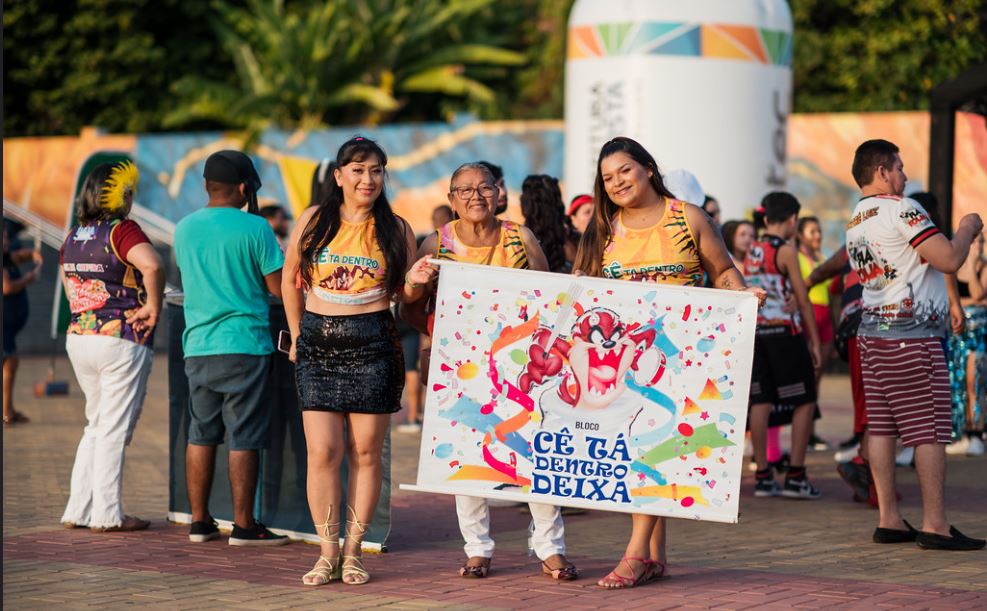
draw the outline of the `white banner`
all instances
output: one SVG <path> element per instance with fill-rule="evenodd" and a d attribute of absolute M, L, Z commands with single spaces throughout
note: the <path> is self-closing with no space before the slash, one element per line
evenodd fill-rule
<path fill-rule="evenodd" d="M 736 523 L 757 304 L 755 297 L 740 292 L 687 288 L 442 262 L 441 266 L 417 485 L 405 489 Z"/>

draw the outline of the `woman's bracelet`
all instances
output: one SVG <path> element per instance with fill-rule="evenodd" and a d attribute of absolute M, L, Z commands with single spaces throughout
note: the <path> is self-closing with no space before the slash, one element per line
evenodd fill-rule
<path fill-rule="evenodd" d="M 413 289 L 416 289 L 422 286 L 421 284 L 415 283 L 409 280 L 408 276 L 406 275 L 405 279 L 405 283 Z"/>

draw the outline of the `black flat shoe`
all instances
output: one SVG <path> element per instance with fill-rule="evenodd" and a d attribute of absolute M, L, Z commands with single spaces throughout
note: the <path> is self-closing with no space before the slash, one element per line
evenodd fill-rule
<path fill-rule="evenodd" d="M 987 541 L 980 539 L 974 539 L 961 534 L 955 527 L 951 527 L 950 532 L 952 536 L 948 537 L 933 533 L 919 532 L 916 538 L 917 546 L 923 549 L 951 551 L 970 551 L 983 549 Z"/>
<path fill-rule="evenodd" d="M 974 542 L 979 543 L 981 547 L 984 547 L 987 542 L 983 539 L 978 539 L 969 537 L 965 535 L 953 526 L 950 526 L 950 536 L 956 539 L 965 540 Z"/>
<path fill-rule="evenodd" d="M 872 538 L 874 543 L 885 544 L 891 544 L 911 542 L 915 542 L 920 533 L 907 522 L 902 520 L 908 530 L 900 530 L 877 527 L 874 532 Z"/>

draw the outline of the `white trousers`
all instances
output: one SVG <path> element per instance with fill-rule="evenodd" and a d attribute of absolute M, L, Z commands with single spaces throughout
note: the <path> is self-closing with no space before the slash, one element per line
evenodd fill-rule
<path fill-rule="evenodd" d="M 150 349 L 127 340 L 97 335 L 68 335 L 66 344 L 68 355 L 80 386 L 86 398 L 85 413 L 88 422 L 79 445 L 71 477 L 70 497 L 61 521 L 83 526 L 102 527 L 120 526 L 124 517 L 121 502 L 121 491 L 125 446 L 129 444 L 143 405 L 152 362 Z"/>
<path fill-rule="evenodd" d="M 456 504 L 459 526 L 465 542 L 464 550 L 468 557 L 492 557 L 495 545 L 490 535 L 490 512 L 486 498 L 456 495 Z M 564 528 L 560 510 L 557 506 L 534 503 L 529 503 L 533 526 L 531 537 L 531 545 L 539 559 L 544 560 L 555 554 L 565 555 Z"/>

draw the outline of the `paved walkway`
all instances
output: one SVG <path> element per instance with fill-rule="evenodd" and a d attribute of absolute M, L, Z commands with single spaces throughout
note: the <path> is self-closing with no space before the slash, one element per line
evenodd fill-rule
<path fill-rule="evenodd" d="M 302 544 L 260 550 L 227 546 L 224 539 L 197 546 L 187 543 L 186 528 L 167 523 L 167 397 L 165 360 L 156 361 L 145 411 L 127 455 L 124 492 L 128 512 L 154 520 L 150 530 L 132 534 L 91 534 L 87 529 L 63 530 L 57 523 L 66 500 L 72 459 L 83 423 L 81 394 L 73 382 L 70 397 L 34 399 L 29 386 L 45 374 L 45 362 L 29 359 L 22 365 L 16 405 L 33 421 L 3 431 L 3 605 L 4 609 L 141 607 L 146 609 L 399 608 L 532 608 L 590 609 L 742 608 L 987 609 L 987 552 L 955 553 L 922 551 L 912 546 L 876 546 L 869 541 L 877 513 L 849 500 L 850 494 L 835 472 L 831 452 L 810 455 L 810 473 L 825 497 L 815 502 L 751 498 L 751 474 L 746 473 L 740 524 L 726 525 L 675 520 L 670 523 L 670 577 L 652 585 L 622 592 L 602 592 L 594 584 L 619 558 L 630 527 L 626 516 L 594 512 L 566 519 L 570 558 L 577 563 L 586 578 L 561 585 L 539 575 L 539 563 L 526 555 L 527 518 L 514 508 L 495 508 L 493 519 L 498 548 L 489 579 L 464 581 L 455 574 L 463 556 L 451 497 L 394 491 L 393 527 L 387 554 L 366 557 L 373 580 L 361 588 L 336 583 L 316 589 L 302 586 L 299 579 L 317 557 L 316 547 Z M 987 459 L 950 458 L 948 497 L 952 522 L 969 534 L 987 535 Z M 849 384 L 844 377 L 826 379 L 819 433 L 832 441 L 844 438 L 849 426 Z M 418 436 L 395 433 L 394 485 L 415 480 Z M 910 469 L 899 470 L 906 517 L 916 524 L 921 516 L 916 478 Z M 59 362 L 61 377 L 72 378 L 67 363 Z"/>

